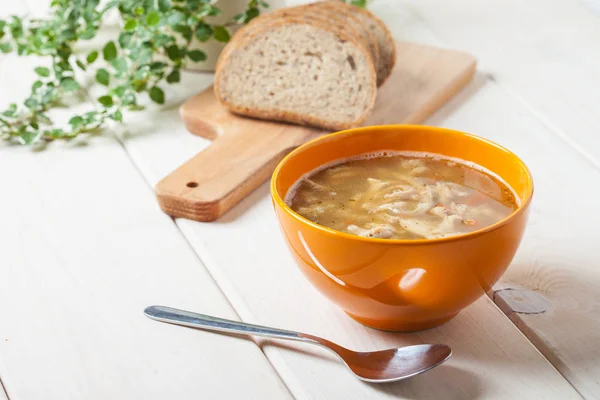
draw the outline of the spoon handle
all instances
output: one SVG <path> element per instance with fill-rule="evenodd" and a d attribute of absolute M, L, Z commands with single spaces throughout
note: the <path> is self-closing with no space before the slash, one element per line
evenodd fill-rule
<path fill-rule="evenodd" d="M 312 341 L 307 335 L 296 332 L 235 321 L 215 317 L 168 307 L 155 305 L 148 307 L 144 310 L 144 314 L 148 317 L 158 321 L 207 330 L 226 332 L 277 338 L 304 341 Z"/>

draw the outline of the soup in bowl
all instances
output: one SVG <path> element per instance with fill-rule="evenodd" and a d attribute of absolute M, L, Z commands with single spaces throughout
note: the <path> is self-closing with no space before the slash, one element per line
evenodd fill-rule
<path fill-rule="evenodd" d="M 357 128 L 321 137 L 296 149 L 282 160 L 273 174 L 271 192 L 275 209 L 282 231 L 294 257 L 304 274 L 322 293 L 336 303 L 351 317 L 364 325 L 383 330 L 406 331 L 430 328 L 448 321 L 492 287 L 509 265 L 518 247 L 524 231 L 533 190 L 532 178 L 525 164 L 510 151 L 483 138 L 449 129 L 423 126 L 398 125 Z"/>

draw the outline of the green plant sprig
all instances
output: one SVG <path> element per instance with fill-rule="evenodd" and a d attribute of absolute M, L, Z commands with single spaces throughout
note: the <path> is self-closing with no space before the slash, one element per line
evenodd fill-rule
<path fill-rule="evenodd" d="M 269 5 L 263 0 L 249 0 L 245 11 L 234 17 L 232 21 L 222 25 L 211 24 L 205 18 L 220 15 L 220 10 L 209 0 L 113 0 L 102 6 L 99 0 L 51 0 L 52 15 L 47 19 L 31 19 L 13 16 L 6 20 L 0 20 L 0 53 L 16 51 L 18 55 L 33 55 L 48 58 L 48 66 L 37 66 L 34 70 L 38 77 L 32 84 L 30 93 L 20 106 L 13 102 L 6 110 L 0 112 L 0 137 L 5 140 L 23 144 L 73 138 L 83 134 L 95 134 L 109 119 L 122 123 L 124 110 L 142 110 L 140 95 L 147 95 L 154 103 L 165 103 L 165 94 L 159 85 L 179 83 L 181 70 L 189 61 L 198 62 L 206 60 L 206 53 L 190 47 L 194 37 L 202 43 L 212 39 L 226 43 L 230 40 L 229 26 L 248 23 Z M 48 112 L 83 90 L 77 78 L 85 73 L 76 73 L 76 69 L 95 76 L 95 80 L 106 89 L 97 99 L 96 107 L 86 112 L 72 116 L 68 122 L 68 129 L 54 126 Z M 95 38 L 107 13 L 117 11 L 122 21 L 122 29 L 117 40 L 112 40 L 85 55 L 73 50 L 79 42 Z M 345 0 L 352 4 L 364 7 L 367 0 Z"/>
<path fill-rule="evenodd" d="M 231 38 L 226 26 L 209 24 L 204 18 L 218 15 L 221 11 L 207 0 L 116 0 L 100 6 L 99 0 L 53 0 L 51 6 L 54 15 L 48 19 L 26 19 L 15 16 L 0 21 L 0 52 L 16 51 L 20 55 L 35 55 L 49 58 L 51 67 L 39 66 L 34 69 L 39 78 L 33 84 L 29 95 L 20 107 L 14 103 L 0 113 L 0 134 L 3 139 L 24 144 L 61 139 L 69 139 L 84 133 L 93 133 L 109 119 L 122 122 L 124 110 L 138 110 L 143 108 L 140 104 L 140 95 L 147 94 L 152 101 L 162 105 L 165 101 L 165 94 L 159 85 L 163 83 L 173 84 L 180 81 L 180 72 L 189 60 L 198 62 L 206 60 L 206 54 L 200 50 L 190 48 L 193 37 L 204 43 L 212 38 L 225 43 Z M 106 92 L 97 98 L 97 105 L 93 110 L 69 118 L 69 128 L 54 128 L 47 112 L 81 90 L 81 86 L 76 77 L 75 69 L 92 73 L 98 83 L 106 87 Z M 111 41 L 85 55 L 78 54 L 73 48 L 77 42 L 93 39 L 97 35 L 102 20 L 109 10 L 117 9 L 124 24 L 117 41 Z M 245 23 L 260 14 L 260 8 L 268 6 L 264 1 L 250 0 L 246 11 L 235 18 L 234 23 Z"/>

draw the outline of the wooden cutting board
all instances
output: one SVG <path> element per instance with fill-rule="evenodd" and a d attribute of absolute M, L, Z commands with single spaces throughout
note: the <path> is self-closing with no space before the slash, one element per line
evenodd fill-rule
<path fill-rule="evenodd" d="M 211 86 L 186 102 L 180 107 L 180 114 L 187 128 L 191 133 L 213 140 L 211 145 L 164 178 L 156 185 L 155 192 L 161 207 L 168 215 L 202 221 L 211 221 L 217 219 L 270 177 L 278 162 L 290 151 L 309 140 L 329 132 L 313 128 L 246 118 L 232 114 L 218 102 Z M 416 124 L 422 122 L 464 87 L 473 78 L 476 62 L 473 56 L 460 52 L 403 42 L 397 43 L 397 59 L 394 71 L 378 92 L 374 110 L 364 125 L 399 124 Z"/>

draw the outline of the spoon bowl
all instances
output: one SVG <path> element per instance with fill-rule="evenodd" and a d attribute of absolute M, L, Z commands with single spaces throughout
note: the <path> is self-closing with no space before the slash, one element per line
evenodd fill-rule
<path fill-rule="evenodd" d="M 423 344 L 370 352 L 359 352 L 353 351 L 322 338 L 312 335 L 274 328 L 244 323 L 162 306 L 150 306 L 144 310 L 145 315 L 152 319 L 163 322 L 208 330 L 299 341 L 318 345 L 331 351 L 338 356 L 353 373 L 358 378 L 365 381 L 377 383 L 391 382 L 406 379 L 427 371 L 446 361 L 451 355 L 451 350 L 448 346 L 440 344 Z"/>
<path fill-rule="evenodd" d="M 360 379 L 365 381 L 379 383 L 396 381 L 409 378 L 427 371 L 446 361 L 451 355 L 450 347 L 440 344 L 423 344 L 370 352 L 354 352 L 331 343 L 337 347 L 334 351 L 345 363 L 350 370 Z"/>

